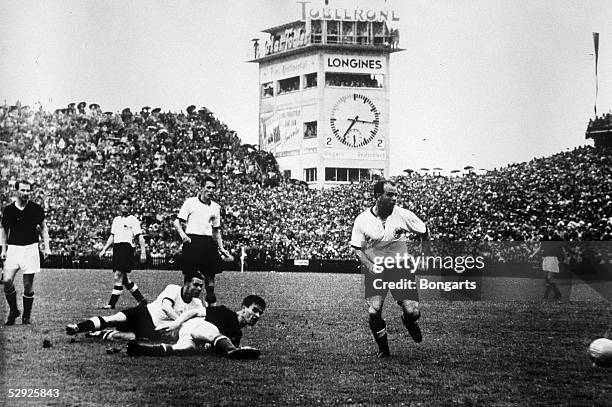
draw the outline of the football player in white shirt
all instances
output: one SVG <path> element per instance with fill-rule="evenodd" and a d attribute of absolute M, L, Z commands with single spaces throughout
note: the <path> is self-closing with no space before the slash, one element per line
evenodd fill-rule
<path fill-rule="evenodd" d="M 146 302 L 137 285 L 129 279 L 128 275 L 134 267 L 134 241 L 137 237 L 140 247 L 140 258 L 141 262 L 146 262 L 146 249 L 143 234 L 139 220 L 133 215 L 129 215 L 130 203 L 129 197 L 122 197 L 120 201 L 120 209 L 121 215 L 114 218 L 112 224 L 111 233 L 105 245 L 99 255 L 102 259 L 107 251 L 112 245 L 113 249 L 113 260 L 114 286 L 108 304 L 102 307 L 102 309 L 114 309 L 117 302 L 123 290 L 123 286 L 130 291 L 134 298 L 140 303 Z"/>
<path fill-rule="evenodd" d="M 221 260 L 230 262 L 234 259 L 224 247 L 220 229 L 220 206 L 212 200 L 216 187 L 217 180 L 208 176 L 204 179 L 202 188 L 197 197 L 187 198 L 180 210 L 174 222 L 174 226 L 183 243 L 182 254 L 182 265 L 184 277 L 188 277 L 194 273 L 199 272 L 205 277 L 206 305 L 213 305 L 217 302 L 214 290 L 215 275 L 222 272 Z"/>
<path fill-rule="evenodd" d="M 382 317 L 383 304 L 388 291 L 373 284 L 376 278 L 383 278 L 394 270 L 385 270 L 382 275 L 376 273 L 374 258 L 378 256 L 384 256 L 394 257 L 399 247 L 405 248 L 406 234 L 412 232 L 421 235 L 423 239 L 428 239 L 428 231 L 426 225 L 412 212 L 396 205 L 398 191 L 393 181 L 383 180 L 377 182 L 374 187 L 375 204 L 360 214 L 356 219 L 353 226 L 351 240 L 351 245 L 361 265 L 365 278 L 365 292 L 369 316 L 369 325 L 379 348 L 378 357 L 390 357 L 385 321 Z M 391 290 L 393 296 L 402 309 L 402 321 L 414 341 L 418 343 L 422 341 L 422 334 L 416 321 L 420 316 L 417 289 L 404 290 Z"/>
<path fill-rule="evenodd" d="M 159 339 L 162 331 L 167 331 L 167 323 L 173 320 L 173 326 L 177 329 L 186 321 L 195 317 L 206 317 L 206 310 L 199 298 L 204 282 L 203 276 L 194 274 L 191 278 L 187 279 L 182 287 L 174 284 L 168 285 L 155 301 L 147 305 L 143 304 L 136 307 L 130 308 L 107 317 L 94 317 L 75 324 L 66 325 L 66 334 L 71 335 L 95 331 L 102 331 L 113 326 L 123 332 L 132 332 L 134 336 L 126 339 L 142 338 L 151 339 Z"/>

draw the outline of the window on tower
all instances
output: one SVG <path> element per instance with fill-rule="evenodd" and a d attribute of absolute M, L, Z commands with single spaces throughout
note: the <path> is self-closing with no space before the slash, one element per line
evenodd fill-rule
<path fill-rule="evenodd" d="M 329 20 L 328 22 L 327 20 L 327 43 L 332 44 L 336 44 L 341 42 L 340 39 L 341 38 L 340 33 L 340 22 L 338 21 Z"/>
<path fill-rule="evenodd" d="M 317 136 L 317 123 L 316 121 L 312 121 L 310 122 L 305 122 L 304 125 L 304 139 L 309 139 L 316 138 Z"/>
<path fill-rule="evenodd" d="M 322 24 L 320 20 L 312 20 L 311 25 L 311 39 L 312 43 L 321 43 L 322 41 Z"/>
<path fill-rule="evenodd" d="M 314 168 L 308 168 L 304 169 L 305 181 L 308 182 L 312 182 L 317 181 L 317 169 L 316 167 Z"/>
<path fill-rule="evenodd" d="M 325 181 L 340 182 L 354 182 L 369 181 L 381 178 L 383 173 L 382 169 L 353 168 L 347 168 L 325 167 Z"/>
<path fill-rule="evenodd" d="M 355 42 L 355 22 L 342 21 L 342 43 L 347 44 L 354 44 Z"/>
<path fill-rule="evenodd" d="M 325 77 L 326 79 L 326 86 L 353 87 L 378 88 L 382 88 L 384 81 L 384 75 L 362 74 L 336 73 L 328 72 Z"/>
<path fill-rule="evenodd" d="M 359 21 L 361 22 L 357 22 L 357 43 L 361 45 L 366 45 L 371 44 L 370 29 L 371 25 L 367 22 Z"/>
<path fill-rule="evenodd" d="M 272 82 L 269 82 L 262 84 L 262 98 L 274 97 L 273 83 Z"/>
<path fill-rule="evenodd" d="M 305 75 L 304 88 L 305 89 L 310 88 L 317 87 L 317 73 L 315 72 L 316 73 L 312 73 Z"/>
<path fill-rule="evenodd" d="M 300 76 L 295 76 L 297 77 L 293 77 L 285 79 L 279 81 L 278 92 L 279 95 L 285 93 L 291 92 L 299 90 L 300 80 Z"/>

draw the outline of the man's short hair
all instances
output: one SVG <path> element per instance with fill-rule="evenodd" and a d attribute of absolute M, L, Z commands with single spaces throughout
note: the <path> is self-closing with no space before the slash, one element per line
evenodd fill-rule
<path fill-rule="evenodd" d="M 395 186 L 395 182 L 394 182 L 390 180 L 378 180 L 374 185 L 373 189 L 374 197 L 377 198 L 384 193 L 384 185 L 388 184 L 394 186 Z"/>
<path fill-rule="evenodd" d="M 32 186 L 32 182 L 31 182 L 27 180 L 19 180 L 15 182 L 15 189 L 18 190 L 19 190 L 20 186 L 24 184 Z"/>
<path fill-rule="evenodd" d="M 266 304 L 265 300 L 261 297 L 257 295 L 249 295 L 243 299 L 242 304 L 244 306 L 249 307 L 253 304 L 257 305 L 262 308 L 262 310 L 266 308 Z"/>
<path fill-rule="evenodd" d="M 207 182 L 212 182 L 215 186 L 216 188 L 217 184 L 217 179 L 211 176 L 209 176 L 207 175 L 203 180 L 202 185 L 205 186 Z"/>
<path fill-rule="evenodd" d="M 191 272 L 193 273 L 185 274 L 184 277 L 184 284 L 189 284 L 191 283 L 193 278 L 197 278 L 203 281 L 204 281 L 204 277 L 201 273 L 197 272 Z"/>
<path fill-rule="evenodd" d="M 125 195 L 122 195 L 120 198 L 119 203 L 123 203 L 121 202 L 126 201 L 130 204 L 131 204 L 131 200 L 129 196 Z"/>

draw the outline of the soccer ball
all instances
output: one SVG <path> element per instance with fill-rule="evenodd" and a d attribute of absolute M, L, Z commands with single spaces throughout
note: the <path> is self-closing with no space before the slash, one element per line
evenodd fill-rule
<path fill-rule="evenodd" d="M 612 367 L 612 340 L 605 338 L 600 338 L 593 341 L 589 346 L 587 353 L 590 359 L 595 365 L 599 367 L 606 368 Z"/>

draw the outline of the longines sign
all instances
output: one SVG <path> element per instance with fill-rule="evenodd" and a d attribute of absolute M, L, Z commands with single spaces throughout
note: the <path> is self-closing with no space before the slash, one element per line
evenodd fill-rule
<path fill-rule="evenodd" d="M 312 2 L 309 1 L 297 1 L 298 4 L 301 4 L 301 19 L 304 21 L 308 19 L 317 20 L 323 19 L 324 20 L 360 21 L 399 21 L 399 18 L 394 10 L 355 9 L 340 9 L 327 7 L 319 8 L 310 8 L 306 6 Z"/>

